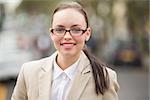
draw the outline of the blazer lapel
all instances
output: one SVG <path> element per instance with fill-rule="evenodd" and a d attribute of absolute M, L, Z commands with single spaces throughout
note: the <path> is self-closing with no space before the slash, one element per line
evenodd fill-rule
<path fill-rule="evenodd" d="M 51 84 L 52 76 L 52 72 L 53 68 L 52 70 L 53 66 L 52 68 L 53 64 L 53 60 L 56 53 L 53 55 L 48 59 L 47 60 L 45 66 L 42 66 L 40 71 L 39 74 L 39 100 L 50 100 L 51 96 Z"/>
<path fill-rule="evenodd" d="M 81 58 L 81 59 L 79 63 L 78 68 L 76 73 L 71 87 L 67 97 L 66 100 L 78 100 L 80 97 L 88 82 L 91 76 L 90 72 L 91 73 L 90 65 L 89 65 L 90 63 L 88 59 L 82 51 Z"/>

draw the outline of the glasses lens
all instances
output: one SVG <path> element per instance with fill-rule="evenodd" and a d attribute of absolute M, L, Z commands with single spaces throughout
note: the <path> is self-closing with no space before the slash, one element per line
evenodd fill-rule
<path fill-rule="evenodd" d="M 76 29 L 71 29 L 71 31 L 70 31 L 73 36 L 78 36 L 82 34 L 82 30 L 78 28 L 74 28 Z"/>
<path fill-rule="evenodd" d="M 65 33 L 65 29 L 61 28 L 58 28 L 54 29 L 54 34 L 59 35 L 63 35 Z"/>

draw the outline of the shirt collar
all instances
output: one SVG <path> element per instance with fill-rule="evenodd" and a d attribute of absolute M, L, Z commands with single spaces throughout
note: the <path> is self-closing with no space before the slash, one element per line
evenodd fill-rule
<path fill-rule="evenodd" d="M 68 79 L 72 79 L 76 69 L 79 61 L 81 57 L 79 57 L 79 59 L 73 64 L 66 69 L 64 70 L 61 69 L 56 62 L 56 58 L 55 56 L 54 63 L 54 69 L 53 80 L 54 80 L 59 77 L 62 73 L 64 73 L 70 78 Z"/>

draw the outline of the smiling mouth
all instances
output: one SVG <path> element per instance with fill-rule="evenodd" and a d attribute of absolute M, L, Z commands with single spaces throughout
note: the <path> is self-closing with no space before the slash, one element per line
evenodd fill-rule
<path fill-rule="evenodd" d="M 59 45 L 66 46 L 73 46 L 77 44 L 75 43 L 62 43 Z"/>

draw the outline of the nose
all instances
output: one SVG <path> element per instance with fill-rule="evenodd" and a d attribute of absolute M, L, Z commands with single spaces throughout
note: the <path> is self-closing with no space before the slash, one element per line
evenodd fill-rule
<path fill-rule="evenodd" d="M 70 33 L 71 32 L 66 32 L 64 36 L 64 39 L 71 39 L 72 37 Z"/>

